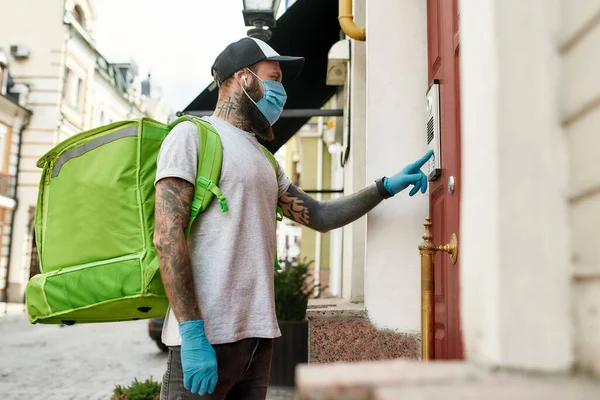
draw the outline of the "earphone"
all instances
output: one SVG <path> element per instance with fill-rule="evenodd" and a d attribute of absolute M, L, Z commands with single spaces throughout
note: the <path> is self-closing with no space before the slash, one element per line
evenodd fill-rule
<path fill-rule="evenodd" d="M 246 76 L 244 75 L 243 74 L 242 78 L 247 88 L 247 85 L 248 87 Z"/>

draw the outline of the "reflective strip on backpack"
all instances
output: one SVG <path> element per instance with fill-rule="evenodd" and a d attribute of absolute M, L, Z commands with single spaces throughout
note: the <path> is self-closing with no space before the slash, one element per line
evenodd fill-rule
<path fill-rule="evenodd" d="M 77 147 L 66 151 L 59 157 L 54 166 L 52 173 L 52 178 L 58 176 L 63 165 L 68 161 L 74 158 L 79 157 L 90 151 L 95 149 L 101 146 L 115 141 L 116 140 L 126 137 L 138 137 L 138 125 L 134 125 L 95 139 L 85 143 Z"/>

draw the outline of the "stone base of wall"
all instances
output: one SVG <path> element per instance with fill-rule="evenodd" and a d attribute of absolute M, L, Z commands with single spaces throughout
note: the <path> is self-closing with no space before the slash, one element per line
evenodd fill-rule
<path fill-rule="evenodd" d="M 319 299 L 311 301 L 307 315 L 309 322 L 309 363 L 322 363 L 372 361 L 402 358 L 409 359 L 420 359 L 420 335 L 400 333 L 376 329 L 371 324 L 362 305 L 351 304 L 335 299 Z"/>
<path fill-rule="evenodd" d="M 428 399 L 477 400 L 481 399 L 500 400 L 565 400 L 569 399 L 588 400 L 598 400 L 600 391 L 600 381 L 580 376 L 558 375 L 548 375 L 491 370 L 487 370 L 468 363 L 448 362 L 423 363 L 418 361 L 404 360 L 389 360 L 375 362 L 304 365 L 297 367 L 295 400 L 375 400 Z"/>

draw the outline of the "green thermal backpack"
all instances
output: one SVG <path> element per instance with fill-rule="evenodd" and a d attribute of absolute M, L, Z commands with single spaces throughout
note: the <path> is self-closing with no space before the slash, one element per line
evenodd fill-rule
<path fill-rule="evenodd" d="M 186 236 L 198 214 L 206 209 L 215 196 L 223 212 L 228 211 L 226 199 L 217 186 L 222 164 L 222 145 L 219 135 L 209 123 L 195 118 L 181 117 L 168 125 L 146 118 L 122 121 L 80 133 L 58 144 L 38 161 L 37 166 L 43 168 L 35 216 L 35 236 L 41 273 L 31 278 L 26 287 L 26 309 L 31 323 L 61 323 L 65 324 L 124 321 L 165 316 L 168 302 L 160 277 L 158 259 L 153 243 L 156 161 L 162 142 L 176 124 L 185 121 L 192 121 L 198 126 L 200 147 L 197 179 Z M 277 165 L 271 153 L 263 147 L 276 172 Z"/>

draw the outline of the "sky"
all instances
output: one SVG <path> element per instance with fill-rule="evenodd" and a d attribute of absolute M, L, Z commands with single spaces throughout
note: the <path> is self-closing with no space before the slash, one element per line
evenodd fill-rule
<path fill-rule="evenodd" d="M 245 36 L 249 27 L 245 27 L 242 14 L 243 0 L 91 0 L 96 19 L 94 27 L 94 35 L 98 50 L 111 62 L 126 62 L 132 59 L 138 64 L 141 74 L 145 75 L 150 71 L 152 75 L 152 80 L 162 87 L 165 100 L 174 111 L 179 111 L 189 104 L 205 87 L 211 83 L 210 68 L 218 54 L 229 44 Z M 281 13 L 285 7 L 280 7 Z"/>

